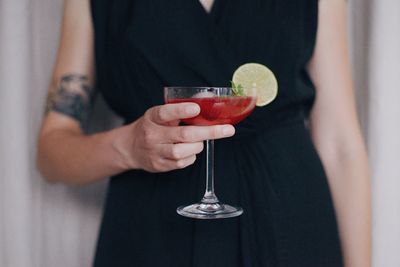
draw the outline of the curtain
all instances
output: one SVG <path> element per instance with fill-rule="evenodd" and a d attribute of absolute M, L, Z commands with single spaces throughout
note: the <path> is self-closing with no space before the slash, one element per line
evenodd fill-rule
<path fill-rule="evenodd" d="M 370 5 L 370 40 L 366 55 L 368 59 L 366 69 L 369 95 L 368 114 L 369 121 L 368 130 L 369 135 L 368 142 L 373 181 L 374 203 L 374 260 L 375 266 L 400 266 L 400 256 L 398 248 L 400 241 L 400 134 L 400 105 L 398 101 L 400 97 L 400 1 L 388 0 L 375 0 Z"/>
<path fill-rule="evenodd" d="M 36 170 L 35 164 L 36 142 L 43 110 L 44 102 L 58 44 L 60 22 L 62 17 L 62 0 L 0 0 L 0 267 L 51 267 L 55 266 L 82 267 L 91 265 L 95 247 L 107 181 L 84 187 L 73 187 L 45 183 Z M 400 30 L 400 1 L 390 0 L 351 0 L 349 6 L 351 43 L 357 101 L 360 117 L 370 156 L 373 186 L 374 230 L 374 267 L 400 267 L 400 255 L 396 246 L 400 241 L 400 148 L 400 106 L 397 102 L 400 97 Z M 97 117 L 93 118 L 92 130 L 110 129 L 116 120 L 100 99 L 97 105 Z"/>
<path fill-rule="evenodd" d="M 35 163 L 36 143 L 52 68 L 54 64 L 58 42 L 60 25 L 62 17 L 62 0 L 0 0 L 0 267 L 51 267 L 55 266 L 76 267 L 91 266 L 101 214 L 106 182 L 83 187 L 71 187 L 63 185 L 51 185 L 43 181 L 36 169 Z M 108 120 L 100 119 L 109 116 L 100 103 L 98 107 L 98 116 L 93 119 L 94 128 L 98 130 L 109 127 Z"/>

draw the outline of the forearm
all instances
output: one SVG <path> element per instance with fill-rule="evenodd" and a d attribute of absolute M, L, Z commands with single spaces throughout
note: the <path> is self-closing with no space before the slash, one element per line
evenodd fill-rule
<path fill-rule="evenodd" d="M 362 144 L 356 145 L 352 145 L 338 149 L 338 153 L 330 153 L 329 155 L 321 156 L 323 162 L 328 176 L 328 180 L 332 194 L 335 208 L 337 216 L 338 224 L 345 264 L 346 267 L 367 267 L 371 266 L 371 192 L 366 152 Z"/>
<path fill-rule="evenodd" d="M 371 194 L 366 151 L 358 122 L 352 83 L 347 40 L 347 9 L 345 1 L 320 0 L 318 7 L 318 27 L 316 44 L 313 56 L 308 65 L 308 71 L 316 89 L 316 97 L 311 114 L 311 128 L 312 137 L 326 170 L 336 212 L 344 259 L 346 267 L 371 267 Z"/>
<path fill-rule="evenodd" d="M 40 137 L 38 152 L 38 166 L 44 177 L 53 182 L 59 182 L 76 185 L 91 183 L 127 170 L 128 167 L 123 157 L 116 148 L 116 144 L 122 131 L 126 131 L 126 128 L 122 127 L 107 132 L 90 135 L 85 135 L 61 129 L 51 131 Z"/>

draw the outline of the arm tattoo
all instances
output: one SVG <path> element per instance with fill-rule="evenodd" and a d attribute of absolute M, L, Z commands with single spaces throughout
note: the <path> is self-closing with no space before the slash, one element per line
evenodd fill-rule
<path fill-rule="evenodd" d="M 70 74 L 62 77 L 57 85 L 52 87 L 50 90 L 47 101 L 46 112 L 53 111 L 66 115 L 80 122 L 81 125 L 83 125 L 87 122 L 88 114 L 91 108 L 92 103 L 92 99 L 94 91 L 90 84 L 87 76 L 78 74 Z"/>

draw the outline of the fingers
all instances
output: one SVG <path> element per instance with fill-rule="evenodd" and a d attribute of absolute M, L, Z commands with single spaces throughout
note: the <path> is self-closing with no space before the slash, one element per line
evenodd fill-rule
<path fill-rule="evenodd" d="M 165 139 L 165 143 L 191 143 L 198 142 L 210 139 L 217 139 L 229 137 L 234 135 L 235 131 L 234 127 L 230 125 L 216 125 L 214 126 L 177 126 L 171 127 L 166 131 L 160 130 L 157 135 L 162 135 L 161 139 Z M 178 104 L 168 104 L 154 107 L 148 110 L 146 113 L 150 121 L 160 125 L 168 126 L 175 125 L 170 123 L 181 119 L 194 117 L 200 113 L 200 107 L 194 103 L 180 103 Z"/>
<path fill-rule="evenodd" d="M 154 164 L 160 166 L 155 166 L 156 173 L 157 172 L 164 172 L 173 170 L 186 168 L 188 166 L 192 165 L 196 160 L 196 155 L 192 155 L 192 156 L 177 160 L 173 160 L 164 158 L 160 158 L 158 164 Z"/>
<path fill-rule="evenodd" d="M 147 114 L 150 120 L 157 124 L 165 125 L 169 122 L 179 120 L 181 119 L 194 117 L 200 113 L 200 108 L 197 104 L 193 103 L 179 103 L 177 104 L 167 104 L 159 106 L 154 107 L 148 110 Z"/>
<path fill-rule="evenodd" d="M 163 145 L 160 153 L 162 157 L 173 160 L 178 160 L 182 159 L 198 154 L 203 150 L 204 146 L 203 142 L 197 142 L 195 143 L 189 143 L 169 144 Z"/>
<path fill-rule="evenodd" d="M 197 155 L 203 150 L 203 140 L 218 139 L 233 136 L 235 132 L 234 126 L 230 125 L 200 126 L 177 126 L 180 120 L 186 118 L 194 117 L 198 115 L 200 111 L 199 105 L 192 103 L 181 103 L 177 104 L 168 104 L 151 108 L 145 114 L 145 115 L 131 124 L 127 145 L 131 147 L 131 151 L 123 154 L 130 159 L 130 165 L 134 168 L 143 169 L 150 172 L 161 172 L 176 169 L 184 168 L 194 163 Z"/>
<path fill-rule="evenodd" d="M 196 160 L 196 155 L 193 155 L 182 159 L 176 160 L 170 160 L 166 159 L 165 166 L 171 170 L 176 169 L 182 169 L 188 166 L 193 164 Z"/>
<path fill-rule="evenodd" d="M 204 141 L 204 140 L 219 139 L 233 136 L 235 132 L 235 128 L 231 125 L 217 125 L 213 126 L 182 126 L 172 127 L 166 133 L 165 139 L 166 138 L 168 142 L 179 143 L 192 143 Z"/>

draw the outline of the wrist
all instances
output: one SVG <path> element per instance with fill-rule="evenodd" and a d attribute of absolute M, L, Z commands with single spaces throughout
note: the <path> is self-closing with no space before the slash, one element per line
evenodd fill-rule
<path fill-rule="evenodd" d="M 138 169 L 139 167 L 136 161 L 132 156 L 131 150 L 133 146 L 133 140 L 134 136 L 133 132 L 134 124 L 123 126 L 113 130 L 111 137 L 111 142 L 112 154 L 115 161 L 115 165 L 122 171 L 120 172 L 127 171 L 133 169 Z"/>

